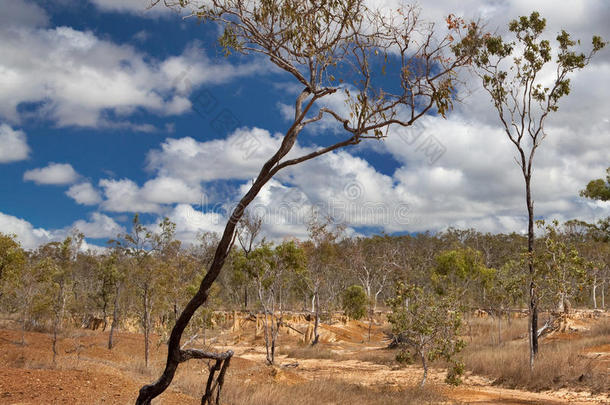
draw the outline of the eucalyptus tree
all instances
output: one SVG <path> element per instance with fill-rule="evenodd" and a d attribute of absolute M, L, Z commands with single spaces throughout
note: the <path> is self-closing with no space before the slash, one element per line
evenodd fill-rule
<path fill-rule="evenodd" d="M 538 226 L 544 230 L 544 248 L 538 253 L 536 258 L 540 267 L 540 279 L 537 283 L 541 285 L 541 302 L 547 295 L 551 306 L 555 306 L 557 313 L 568 312 L 570 308 L 570 300 L 586 283 L 591 270 L 594 265 L 585 259 L 561 230 L 557 220 L 547 224 L 544 220 L 537 221 Z"/>
<path fill-rule="evenodd" d="M 137 292 L 140 299 L 140 305 L 137 311 L 140 318 L 144 335 L 145 348 L 144 353 L 146 368 L 149 364 L 150 342 L 150 337 L 152 330 L 152 321 L 153 313 L 162 303 L 162 283 L 168 278 L 163 276 L 168 270 L 165 262 L 159 259 L 169 259 L 172 250 L 176 249 L 176 242 L 174 238 L 175 225 L 165 217 L 159 225 L 159 232 L 154 232 L 142 224 L 138 214 L 135 214 L 132 223 L 132 228 L 130 233 L 119 235 L 118 239 L 111 241 L 112 245 L 131 259 L 129 275 L 127 280 Z"/>
<path fill-rule="evenodd" d="M 508 260 L 494 272 L 488 288 L 485 307 L 490 314 L 497 319 L 498 333 L 498 345 L 502 340 L 502 316 L 506 315 L 508 324 L 510 320 L 511 307 L 521 303 L 523 297 L 524 291 L 523 287 L 524 283 L 524 276 L 523 267 L 519 260 Z"/>
<path fill-rule="evenodd" d="M 606 179 L 599 179 L 591 180 L 587 185 L 585 189 L 580 192 L 580 195 L 584 197 L 596 200 L 605 201 L 610 201 L 610 166 L 607 170 L 607 174 Z"/>
<path fill-rule="evenodd" d="M 170 336 L 166 366 L 161 377 L 155 382 L 141 388 L 137 403 L 146 404 L 159 395 L 169 386 L 180 363 L 186 359 L 180 348 L 182 333 L 196 310 L 206 301 L 209 289 L 218 276 L 234 242 L 235 230 L 245 210 L 268 181 L 281 170 L 367 139 L 380 139 L 386 136 L 390 126 L 409 126 L 426 114 L 437 113 L 444 116 L 450 109 L 457 93 L 456 71 L 470 64 L 479 31 L 477 26 L 450 17 L 447 33 L 439 35 L 434 26 L 421 20 L 415 8 L 393 10 L 388 17 L 368 8 L 363 0 L 324 0 L 313 2 L 297 0 L 162 0 L 165 5 L 191 10 L 193 16 L 207 22 L 216 22 L 223 33 L 219 41 L 226 51 L 263 56 L 293 79 L 301 89 L 294 102 L 294 117 L 287 126 L 277 151 L 267 160 L 245 194 L 231 213 L 218 245 L 214 259 L 198 291 L 182 312 Z M 340 141 L 319 138 L 329 143 L 305 151 L 303 155 L 288 157 L 303 129 L 324 118 L 334 120 L 345 134 Z M 386 60 L 391 60 L 399 67 L 389 80 L 379 80 Z M 324 101 L 343 93 L 346 109 L 333 109 Z M 456 57 L 449 48 L 457 42 L 461 44 L 461 53 Z"/>
<path fill-rule="evenodd" d="M 257 216 L 250 211 L 246 211 L 239 222 L 236 232 L 237 240 L 239 243 L 246 258 L 261 242 L 259 238 L 263 224 L 262 217 Z M 248 309 L 248 293 L 249 281 L 247 274 L 239 273 L 234 273 L 234 282 L 243 284 L 244 304 L 244 309 Z"/>
<path fill-rule="evenodd" d="M 392 282 L 395 271 L 400 268 L 400 264 L 394 260 L 398 253 L 398 247 L 393 241 L 391 237 L 375 235 L 369 238 L 361 238 L 353 239 L 346 253 L 349 265 L 356 277 L 364 288 L 370 303 L 372 312 L 376 309 L 379 296 L 388 285 Z"/>
<path fill-rule="evenodd" d="M 312 345 L 316 345 L 319 340 L 319 335 L 318 331 L 320 322 L 321 308 L 320 304 L 322 291 L 325 285 L 331 278 L 329 274 L 339 266 L 337 262 L 341 259 L 337 241 L 338 242 L 344 230 L 344 226 L 339 224 L 335 224 L 331 217 L 320 218 L 318 213 L 313 213 L 308 224 L 308 229 L 310 240 L 305 245 L 308 258 L 307 264 L 308 270 L 305 280 L 312 300 L 312 306 L 311 311 L 314 316 L 314 323 Z"/>
<path fill-rule="evenodd" d="M 396 286 L 394 297 L 387 301 L 392 310 L 388 317 L 396 342 L 401 350 L 397 356 L 397 360 L 401 362 L 411 362 L 415 356 L 422 363 L 423 375 L 419 386 L 424 386 L 427 379 L 429 362 L 441 358 L 450 364 L 446 380 L 447 383 L 456 385 L 461 382 L 460 377 L 464 370 L 463 365 L 456 357 L 465 345 L 460 336 L 462 317 L 456 298 L 451 295 L 439 296 L 420 287 L 399 282 Z"/>
<path fill-rule="evenodd" d="M 342 308 L 347 316 L 355 320 L 359 320 L 365 316 L 367 308 L 368 298 L 364 288 L 360 285 L 353 285 L 344 290 L 342 297 Z"/>
<path fill-rule="evenodd" d="M 46 272 L 40 271 L 43 266 L 36 266 L 29 258 L 14 235 L 8 235 L 0 233 L 0 303 L 2 310 L 11 313 L 18 313 L 21 326 L 21 344 L 25 346 L 25 332 L 27 323 L 31 320 L 35 305 L 34 302 L 42 296 L 41 291 L 45 284 Z"/>
<path fill-rule="evenodd" d="M 15 271 L 25 264 L 26 258 L 25 252 L 16 238 L 16 235 L 9 235 L 0 232 L 0 298 L 3 293 L 2 287 L 7 274 Z"/>
<path fill-rule="evenodd" d="M 556 36 L 557 48 L 554 52 L 549 41 L 543 37 L 547 20 L 541 17 L 538 12 L 532 12 L 529 17 L 523 16 L 509 23 L 509 33 L 516 39 L 512 41 L 499 36 L 488 35 L 483 38 L 483 45 L 476 59 L 477 71 L 481 78 L 483 86 L 491 98 L 503 131 L 517 151 L 516 161 L 522 173 L 525 185 L 525 196 L 528 215 L 528 267 L 530 275 L 529 284 L 529 321 L 530 367 L 534 367 L 534 360 L 538 350 L 537 326 L 538 320 L 538 289 L 536 282 L 534 259 L 534 205 L 531 187 L 534 159 L 537 150 L 546 136 L 545 124 L 550 115 L 558 110 L 560 100 L 569 94 L 571 88 L 570 77 L 574 72 L 582 69 L 589 64 L 593 56 L 607 44 L 598 36 L 593 36 L 591 50 L 586 54 L 574 49 L 576 43 L 564 29 Z M 462 51 L 459 45 L 454 48 L 456 55 L 460 55 Z M 552 79 L 547 78 L 546 69 L 552 69 Z M 553 52 L 557 54 L 553 62 Z"/>
<path fill-rule="evenodd" d="M 485 300 L 486 289 L 488 288 L 496 270 L 488 268 L 485 263 L 481 252 L 471 248 L 459 248 L 457 249 L 440 252 L 436 258 L 436 264 L 430 276 L 433 285 L 438 293 L 442 295 L 453 293 L 458 297 L 463 305 L 467 305 L 472 309 L 476 302 L 483 303 Z"/>
<path fill-rule="evenodd" d="M 610 284 L 610 262 L 608 258 L 610 254 L 610 216 L 599 220 L 597 225 L 587 224 L 595 241 L 601 244 L 597 251 L 598 259 L 600 255 L 602 260 L 597 260 L 598 264 L 594 269 L 594 273 L 592 289 L 592 297 L 595 309 L 597 304 L 596 292 L 598 285 L 601 286 L 601 290 L 602 308 L 605 308 L 605 290 L 607 285 Z M 580 195 L 587 198 L 600 201 L 610 201 L 610 166 L 607 170 L 606 179 L 599 179 L 591 180 L 587 185 L 585 189 L 580 192 Z"/>
<path fill-rule="evenodd" d="M 108 337 L 108 342 L 107 346 L 109 350 L 113 349 L 115 343 L 114 339 L 116 331 L 120 323 L 120 319 L 122 312 L 121 303 L 122 296 L 126 282 L 128 262 L 125 253 L 120 249 L 113 249 L 108 255 L 101 259 L 99 276 L 102 280 L 102 290 L 100 294 L 104 303 L 104 309 L 108 305 L 107 300 L 112 299 L 112 320 Z M 104 315 L 107 313 L 104 310 Z M 106 325 L 106 320 L 103 321 Z"/>
<path fill-rule="evenodd" d="M 83 234 L 76 231 L 71 236 L 66 237 L 62 242 L 51 242 L 42 246 L 37 250 L 36 255 L 41 259 L 41 263 L 46 269 L 51 287 L 49 293 L 52 298 L 50 307 L 53 314 L 53 320 L 52 324 L 53 334 L 52 340 L 53 362 L 55 365 L 57 354 L 57 349 L 58 333 L 62 331 L 65 316 L 66 308 L 73 296 L 73 276 L 74 266 L 76 259 L 84 238 Z"/>

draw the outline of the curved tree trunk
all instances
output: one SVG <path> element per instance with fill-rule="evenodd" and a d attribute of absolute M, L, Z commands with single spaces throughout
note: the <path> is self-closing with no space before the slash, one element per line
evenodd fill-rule
<path fill-rule="evenodd" d="M 180 348 L 180 343 L 183 332 L 197 309 L 206 302 L 210 288 L 220 273 L 225 261 L 234 242 L 236 226 L 244 214 L 245 210 L 258 194 L 265 184 L 280 170 L 284 167 L 302 162 L 344 146 L 354 144 L 356 138 L 352 137 L 346 140 L 316 151 L 297 159 L 294 159 L 280 163 L 281 159 L 287 155 L 294 145 L 298 134 L 302 128 L 301 122 L 317 98 L 316 96 L 309 100 L 306 107 L 302 109 L 302 104 L 311 93 L 309 89 L 305 89 L 296 100 L 295 120 L 287 132 L 278 151 L 265 163 L 249 190 L 242 198 L 232 212 L 219 242 L 212 262 L 208 271 L 203 279 L 197 292 L 187 304 L 177 320 L 171 332 L 168 343 L 168 351 L 165 369 L 159 379 L 153 383 L 142 387 L 135 405 L 149 405 L 153 399 L 165 391 L 172 381 L 178 366 L 184 359 L 183 352 Z"/>

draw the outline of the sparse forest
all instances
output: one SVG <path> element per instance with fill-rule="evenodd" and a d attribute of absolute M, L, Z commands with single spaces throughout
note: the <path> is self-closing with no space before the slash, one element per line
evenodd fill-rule
<path fill-rule="evenodd" d="M 130 223 L 107 238 L 92 237 L 75 225 L 26 250 L 19 235 L 0 228 L 0 363 L 0 403 L 21 403 L 25 391 L 41 391 L 41 370 L 52 370 L 64 380 L 60 385 L 95 386 L 87 399 L 56 396 L 49 403 L 68 401 L 98 403 L 115 395 L 112 403 L 290 404 L 335 403 L 398 404 L 469 403 L 480 396 L 480 403 L 573 403 L 610 401 L 610 217 L 562 220 L 537 214 L 533 204 L 545 184 L 537 179 L 537 160 L 553 159 L 542 152 L 554 136 L 548 124 L 561 113 L 579 71 L 586 71 L 607 45 L 598 34 L 581 42 L 563 29 L 549 42 L 546 21 L 538 11 L 506 22 L 504 34 L 493 33 L 483 19 L 469 20 L 449 13 L 438 23 L 425 22 L 418 7 L 404 5 L 387 15 L 362 0 L 208 0 L 153 0 L 150 9 L 162 8 L 215 28 L 222 54 L 265 65 L 282 78 L 283 91 L 291 98 L 288 117 L 277 126 L 270 152 L 232 196 L 235 203 L 223 213 L 220 227 L 197 226 L 196 243 L 186 243 L 180 234 L 185 225 L 173 220 L 160 203 L 146 212 L 125 185 L 120 197 L 127 201 Z M 394 231 L 351 224 L 313 207 L 299 225 L 307 237 L 276 237 L 267 220 L 252 207 L 259 198 L 274 199 L 269 187 L 296 179 L 294 169 L 372 142 L 376 148 L 399 130 L 407 131 L 432 116 L 446 121 L 458 103 L 468 103 L 472 80 L 481 88 L 495 115 L 488 120 L 501 130 L 517 165 L 503 168 L 507 183 L 515 179 L 522 191 L 520 219 L 523 232 L 482 232 L 483 227 L 429 226 L 438 231 Z M 591 179 L 569 198 L 607 209 L 610 198 L 610 166 L 606 178 Z M 103 195 L 79 196 L 81 205 L 108 204 L 108 180 Z M 469 180 L 441 167 L 435 174 L 449 178 L 442 187 Z M 72 182 L 40 184 L 73 184 L 67 195 L 89 190 L 75 171 Z M 156 199 L 166 202 L 189 187 L 182 183 Z M 315 137 L 315 142 L 301 142 L 306 133 L 327 127 L 333 130 Z M 90 239 L 106 240 L 104 248 L 88 249 Z M 401 169 L 403 177 L 422 175 L 405 164 Z M 202 208 L 202 213 L 192 210 L 191 219 L 217 215 Z M 376 187 L 358 181 L 358 194 Z M 173 60 L 155 67 L 155 71 L 171 70 Z M 163 152 L 157 151 L 147 156 L 150 167 Z M 135 67 L 121 59 L 122 74 Z M 132 109 L 123 105 L 109 121 Z M 166 108 L 170 97 L 163 93 L 158 102 Z M 189 57 L 196 61 L 197 46 L 190 46 Z M 386 176 L 393 188 L 407 187 Z M 23 379 L 30 389 L 13 389 Z M 154 194 L 149 183 L 139 191 Z M 188 194 L 188 209 L 198 199 Z M 102 379 L 91 370 L 107 373 Z"/>
<path fill-rule="evenodd" d="M 460 354 L 472 341 L 471 330 L 481 313 L 490 319 L 492 347 L 499 347 L 507 332 L 525 335 L 527 330 L 513 330 L 521 314 L 527 314 L 528 296 L 527 236 L 515 234 L 485 234 L 472 229 L 398 236 L 350 237 L 342 233 L 343 227 L 328 218 L 311 217 L 310 240 L 267 241 L 255 225 L 261 221 L 249 213 L 237 229 L 242 245 L 234 244 L 206 305 L 197 312 L 184 335 L 183 348 L 217 335 L 233 315 L 232 330 L 239 330 L 242 320 L 250 318 L 262 332 L 267 364 L 277 365 L 276 353 L 281 352 L 286 329 L 299 333 L 305 345 L 319 345 L 321 325 L 334 323 L 338 315 L 364 323 L 363 342 L 370 341 L 373 324 L 377 334 L 386 316 L 390 326 L 384 330 L 397 364 L 422 363 L 424 371 L 420 384 L 424 386 L 430 363 L 447 362 L 447 382 L 459 385 L 460 377 L 468 368 L 468 355 Z M 201 269 L 209 265 L 219 236 L 202 232 L 198 245 L 184 246 L 175 238 L 175 225 L 166 219 L 155 229 L 144 227 L 135 215 L 131 233 L 117 235 L 103 255 L 78 248 L 84 236 L 80 233 L 31 251 L 23 250 L 13 235 L 1 235 L 2 313 L 20 324 L 20 345 L 27 347 L 26 331 L 47 331 L 52 334 L 51 349 L 56 362 L 58 336 L 68 336 L 74 328 L 107 332 L 107 348 L 115 351 L 117 331 L 128 330 L 144 333 L 144 347 L 139 356 L 148 369 L 150 353 L 165 344 L 178 316 L 202 279 Z M 540 312 L 545 314 L 545 324 L 537 330 L 539 338 L 565 327 L 570 311 L 577 309 L 607 310 L 610 287 L 610 244 L 606 218 L 595 224 L 574 220 L 561 224 L 540 222 L 533 263 L 537 267 Z M 294 313 L 312 319 L 307 328 L 294 324 Z M 220 371 L 227 354 L 209 353 L 209 358 L 219 358 L 218 367 L 209 370 Z M 200 351 L 193 349 L 192 358 L 198 358 Z"/>

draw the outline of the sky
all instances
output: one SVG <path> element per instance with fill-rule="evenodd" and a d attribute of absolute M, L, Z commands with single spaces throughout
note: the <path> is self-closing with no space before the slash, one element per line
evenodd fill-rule
<path fill-rule="evenodd" d="M 299 85 L 260 56 L 224 55 L 218 43 L 219 27 L 189 19 L 159 5 L 147 10 L 150 0 L 0 0 L 0 233 L 15 234 L 26 249 L 66 237 L 74 228 L 86 234 L 89 249 L 103 247 L 108 239 L 129 230 L 134 213 L 140 213 L 143 222 L 154 228 L 164 216 L 176 223 L 178 238 L 188 244 L 195 242 L 199 232 L 222 232 L 229 210 L 246 190 L 265 160 L 273 154 L 287 128 Z M 475 228 L 484 232 L 525 232 L 527 221 L 520 168 L 514 163 L 515 151 L 501 131 L 488 98 L 474 77 L 465 75 L 467 95 L 445 118 L 429 114 L 408 129 L 391 128 L 385 141 L 372 140 L 324 156 L 282 172 L 263 189 L 251 208 L 264 218 L 264 232 L 268 239 L 307 238 L 307 220 L 314 209 L 331 215 L 352 234 L 436 232 L 450 227 Z M 604 50 L 586 69 L 573 75 L 571 95 L 560 103 L 560 110 L 547 121 L 547 137 L 536 155 L 533 186 L 537 218 L 596 220 L 610 214 L 610 203 L 586 201 L 578 195 L 590 179 L 604 177 L 610 158 L 610 50 Z M 570 2 L 513 0 L 461 1 L 443 0 L 421 4 L 422 18 L 440 25 L 448 14 L 484 20 L 489 31 L 504 33 L 509 20 L 537 9 L 547 19 L 550 36 L 564 28 L 587 45 L 594 34 L 610 39 L 610 4 L 606 0 Z M 345 137 L 340 129 L 325 120 L 300 133 L 294 156 Z M 400 3 L 395 0 L 369 0 L 369 5 L 390 12 Z M 329 102 L 337 109 L 345 108 L 337 97 Z"/>

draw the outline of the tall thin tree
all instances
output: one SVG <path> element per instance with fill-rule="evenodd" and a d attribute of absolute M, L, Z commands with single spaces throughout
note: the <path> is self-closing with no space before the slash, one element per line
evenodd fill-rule
<path fill-rule="evenodd" d="M 545 123 L 550 114 L 558 110 L 560 100 L 570 92 L 570 76 L 576 71 L 584 68 L 590 62 L 592 57 L 607 44 L 598 36 L 593 36 L 591 49 L 587 54 L 574 50 L 576 43 L 564 29 L 557 37 L 556 58 L 553 62 L 553 52 L 550 41 L 543 37 L 547 21 L 536 12 L 532 12 L 529 17 L 523 16 L 509 23 L 509 33 L 516 38 L 511 43 L 499 36 L 486 36 L 483 40 L 483 46 L 476 59 L 477 71 L 482 80 L 483 87 L 490 95 L 503 130 L 518 152 L 516 161 L 521 170 L 525 185 L 525 196 L 528 215 L 528 226 L 529 312 L 530 367 L 534 368 L 534 361 L 538 351 L 538 291 L 534 261 L 534 203 L 531 187 L 534 158 L 537 150 L 546 136 Z M 555 72 L 551 82 L 542 73 L 551 67 Z M 459 45 L 454 48 L 457 56 L 462 53 Z"/>

